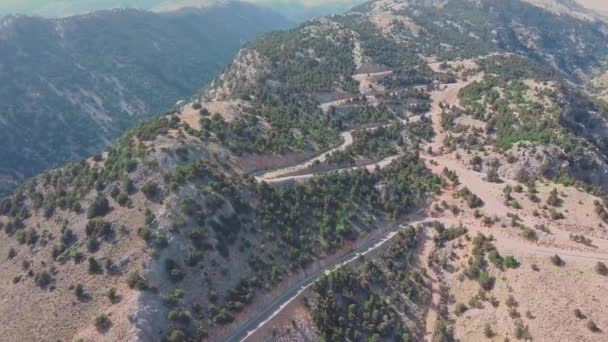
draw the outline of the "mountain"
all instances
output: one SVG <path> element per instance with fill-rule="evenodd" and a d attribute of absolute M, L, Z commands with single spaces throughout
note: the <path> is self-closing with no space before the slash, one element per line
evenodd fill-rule
<path fill-rule="evenodd" d="M 606 141 L 608 105 L 587 86 L 605 70 L 608 35 L 605 22 L 571 13 L 560 13 L 519 0 L 376 0 L 357 7 L 345 14 L 313 19 L 291 30 L 268 33 L 243 47 L 208 87 L 166 114 L 128 131 L 104 153 L 37 176 L 0 204 L 2 271 L 0 329 L 11 340 L 106 340 L 177 341 L 198 340 L 305 341 L 520 340 L 602 340 L 608 325 L 608 303 L 604 295 L 608 254 L 608 150 Z"/>
<path fill-rule="evenodd" d="M 278 13 L 295 22 L 303 22 L 312 18 L 332 14 L 340 14 L 345 12 L 354 6 L 364 2 L 360 0 L 340 0 L 318 1 L 310 1 L 294 0 L 290 1 L 274 0 L 251 0 L 252 3 L 269 8 Z M 197 7 L 204 7 L 214 2 L 211 0 L 165 0 L 160 2 L 151 8 L 155 11 L 175 10 L 176 8 Z"/>
<path fill-rule="evenodd" d="M 160 14 L 131 10 L 115 10 L 62 19 L 44 19 L 35 17 L 9 16 L 1 19 L 0 28 L 0 100 L 0 140 L 4 147 L 0 153 L 0 197 L 5 196 L 25 179 L 47 169 L 90 155 L 99 153 L 127 129 L 159 112 L 171 109 L 179 99 L 189 96 L 205 85 L 232 57 L 242 44 L 263 32 L 288 26 L 288 22 L 277 14 L 244 3 L 232 3 L 228 5 L 198 10 L 190 9 Z"/>
<path fill-rule="evenodd" d="M 100 10 L 132 8 L 144 10 L 161 11 L 171 11 L 188 7 L 207 7 L 220 4 L 225 4 L 231 2 L 223 0 L 56 0 L 51 2 L 34 0 L 22 0 L 0 4 L 0 14 L 10 14 L 15 13 L 55 18 L 84 14 Z M 278 0 L 251 0 L 246 2 L 269 8 L 294 21 L 298 22 L 307 20 L 313 17 L 335 13 L 343 13 L 353 6 L 364 2 L 360 0 L 305 1 L 301 0 L 290 1 Z"/>
<path fill-rule="evenodd" d="M 77 0 L 57 0 L 50 3 L 38 0 L 9 0 L 4 2 L 0 8 L 0 14 L 7 14 L 16 13 L 49 17 L 63 17 L 77 15 L 105 9 L 130 8 L 165 11 L 188 7 L 206 7 L 213 4 L 226 3 L 222 0 Z M 364 2 L 360 0 L 296 1 L 272 0 L 250 0 L 249 2 L 272 9 L 290 19 L 298 22 L 307 20 L 311 18 L 324 15 L 344 13 L 349 9 Z M 572 11 L 581 13 L 586 11 L 585 15 L 595 15 L 600 14 L 604 16 L 608 13 L 608 6 L 602 0 L 529 0 L 530 3 L 558 12 L 565 10 Z M 595 12 L 594 14 L 584 10 L 583 7 Z"/>

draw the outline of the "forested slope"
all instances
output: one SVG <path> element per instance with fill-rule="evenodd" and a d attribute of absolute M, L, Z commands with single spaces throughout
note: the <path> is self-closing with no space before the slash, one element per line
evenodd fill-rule
<path fill-rule="evenodd" d="M 62 19 L 45 19 L 34 17 L 10 16 L 0 19 L 0 141 L 3 147 L 0 152 L 0 198 L 5 196 L 25 179 L 45 170 L 84 157 L 99 153 L 127 129 L 172 108 L 176 101 L 189 96 L 207 84 L 233 56 L 245 42 L 255 39 L 260 33 L 286 27 L 288 22 L 278 15 L 251 5 L 234 3 L 200 10 L 189 9 L 161 14 L 132 10 L 113 10 Z"/>

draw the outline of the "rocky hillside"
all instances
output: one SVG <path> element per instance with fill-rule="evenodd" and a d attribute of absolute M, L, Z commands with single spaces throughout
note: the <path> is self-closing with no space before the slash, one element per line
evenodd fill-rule
<path fill-rule="evenodd" d="M 608 325 L 601 285 L 608 243 L 605 191 L 606 185 L 605 104 L 584 91 L 585 80 L 602 67 L 606 38 L 602 24 L 554 13 L 524 2 L 489 0 L 412 1 L 380 0 L 362 5 L 346 15 L 316 19 L 296 29 L 268 34 L 243 48 L 209 88 L 171 112 L 129 131 L 105 153 L 35 177 L 0 205 L 2 272 L 0 330 L 17 340 L 224 340 L 305 340 L 439 340 L 486 336 L 517 339 L 576 335 L 580 341 L 601 340 Z M 543 296 L 526 296 L 527 279 L 554 279 L 567 275 L 568 293 L 559 286 L 545 287 Z M 288 314 L 261 326 L 280 308 Z M 589 279 L 585 299 L 575 289 Z M 566 301 L 581 306 L 575 318 Z M 562 314 L 549 309 L 556 302 Z"/>
<path fill-rule="evenodd" d="M 33 17 L 11 16 L 0 19 L 0 134 L 3 147 L 0 153 L 0 197 L 4 197 L 25 179 L 47 169 L 100 152 L 128 128 L 163 111 L 170 109 L 181 98 L 190 96 L 212 79 L 223 66 L 229 62 L 242 44 L 263 32 L 285 27 L 289 24 L 282 17 L 251 5 L 234 3 L 227 5 L 200 10 L 188 10 L 159 14 L 128 10 L 97 12 L 89 15 L 53 20 Z"/>

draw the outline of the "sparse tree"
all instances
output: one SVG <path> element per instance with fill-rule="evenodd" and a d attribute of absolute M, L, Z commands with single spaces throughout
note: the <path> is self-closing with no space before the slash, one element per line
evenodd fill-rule
<path fill-rule="evenodd" d="M 608 276 L 608 267 L 602 262 L 597 262 L 597 264 L 595 266 L 595 271 L 599 274 L 604 276 Z"/>
<path fill-rule="evenodd" d="M 553 206 L 559 206 L 561 202 L 560 198 L 559 198 L 557 189 L 555 187 L 550 193 L 547 199 L 547 204 Z"/>
<path fill-rule="evenodd" d="M 564 265 L 565 264 L 564 262 L 559 255 L 556 254 L 550 258 L 551 262 L 556 266 L 560 267 Z"/>

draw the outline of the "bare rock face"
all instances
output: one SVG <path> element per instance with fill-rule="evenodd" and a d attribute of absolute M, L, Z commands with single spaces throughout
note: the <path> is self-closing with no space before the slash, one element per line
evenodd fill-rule
<path fill-rule="evenodd" d="M 211 89 L 208 93 L 208 97 L 214 101 L 218 101 L 225 100 L 229 98 L 234 98 L 240 89 L 252 85 L 268 76 L 270 71 L 270 62 L 256 51 L 245 48 L 240 51 L 228 71 L 224 73 L 212 84 Z"/>

